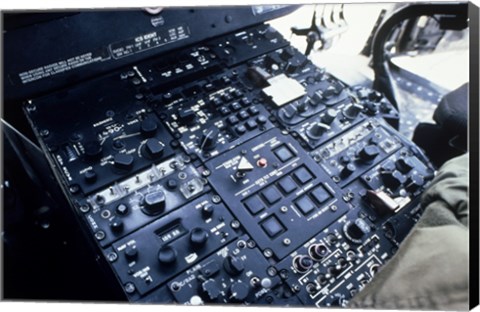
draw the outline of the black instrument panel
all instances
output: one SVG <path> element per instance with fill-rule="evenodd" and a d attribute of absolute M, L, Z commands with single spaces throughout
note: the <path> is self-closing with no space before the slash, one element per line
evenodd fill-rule
<path fill-rule="evenodd" d="M 397 132 L 398 112 L 379 92 L 362 87 L 349 86 L 313 64 L 269 25 L 259 24 L 182 48 L 33 100 L 25 104 L 24 111 L 87 238 L 96 242 L 97 250 L 109 265 L 110 274 L 124 289 L 125 299 L 134 302 L 176 302 L 194 305 L 217 303 L 325 306 L 343 306 L 371 280 L 375 274 L 393 255 L 422 212 L 418 205 L 419 196 L 433 177 L 434 169 L 416 146 Z"/>

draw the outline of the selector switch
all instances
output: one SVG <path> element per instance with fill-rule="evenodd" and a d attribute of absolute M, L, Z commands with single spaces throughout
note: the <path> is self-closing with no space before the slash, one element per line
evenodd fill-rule
<path fill-rule="evenodd" d="M 342 178 L 346 178 L 352 174 L 356 169 L 355 165 L 351 163 L 348 163 L 341 171 L 340 175 Z"/>
<path fill-rule="evenodd" d="M 394 172 L 386 172 L 382 173 L 382 178 L 386 186 L 392 190 L 392 191 L 397 189 L 398 187 L 406 182 L 406 178 L 400 171 L 396 170 L 392 171 Z"/>
<path fill-rule="evenodd" d="M 379 148 L 375 145 L 368 145 L 366 146 L 360 150 L 359 154 L 358 154 L 361 160 L 365 162 L 370 162 L 374 160 L 379 154 L 380 152 Z"/>
<path fill-rule="evenodd" d="M 84 145 L 85 156 L 86 160 L 94 161 L 99 159 L 102 157 L 103 153 L 103 149 L 102 145 L 98 142 L 97 141 L 93 141 Z"/>
<path fill-rule="evenodd" d="M 153 137 L 157 131 L 158 127 L 157 123 L 153 120 L 149 118 L 145 118 L 141 123 L 141 132 L 144 137 Z"/>
<path fill-rule="evenodd" d="M 162 144 L 156 139 L 151 138 L 146 141 L 145 147 L 147 155 L 151 158 L 157 158 L 162 156 L 164 151 L 164 145 Z"/>
<path fill-rule="evenodd" d="M 320 122 L 315 122 L 307 129 L 306 133 L 309 138 L 313 140 L 316 140 L 320 139 L 321 136 L 330 129 L 330 126 L 327 125 Z"/>
<path fill-rule="evenodd" d="M 190 233 L 190 242 L 194 248 L 199 248 L 203 247 L 206 243 L 209 237 L 208 233 L 205 229 L 196 227 L 198 228 L 196 228 L 192 229 Z"/>
<path fill-rule="evenodd" d="M 87 183 L 93 183 L 97 180 L 97 176 L 96 172 L 92 169 L 86 171 L 84 177 Z"/>
<path fill-rule="evenodd" d="M 199 146 L 204 151 L 212 150 L 216 147 L 216 143 L 218 138 L 219 132 L 218 128 L 214 127 L 210 127 L 212 128 L 205 130 L 202 134 L 202 135 Z"/>
<path fill-rule="evenodd" d="M 201 286 L 202 294 L 204 298 L 207 302 L 214 302 L 220 297 L 221 293 L 221 291 L 216 282 L 214 279 L 209 279 L 204 282 L 203 282 Z"/>
<path fill-rule="evenodd" d="M 230 276 L 236 276 L 243 272 L 245 268 L 243 261 L 241 260 L 237 257 L 229 255 L 225 259 L 223 264 L 226 271 Z"/>
<path fill-rule="evenodd" d="M 356 118 L 363 109 L 363 106 L 357 103 L 353 103 L 355 104 L 351 104 L 345 107 L 342 112 L 345 118 L 352 120 Z"/>
<path fill-rule="evenodd" d="M 409 171 L 413 169 L 415 165 L 413 161 L 412 157 L 405 157 L 407 158 L 402 158 L 398 159 L 395 163 L 396 169 L 397 169 L 404 174 L 408 173 Z"/>
<path fill-rule="evenodd" d="M 159 250 L 158 257 L 158 261 L 163 265 L 169 265 L 173 264 L 176 260 L 177 256 L 177 252 L 173 247 L 169 246 L 164 246 Z"/>
<path fill-rule="evenodd" d="M 334 109 L 330 108 L 325 112 L 325 115 L 321 117 L 321 122 L 327 125 L 329 125 L 334 121 L 337 116 L 338 112 Z"/>
<path fill-rule="evenodd" d="M 135 245 L 131 246 L 132 245 L 127 245 L 127 246 L 125 249 L 125 256 L 128 261 L 133 261 L 137 259 L 138 257 L 138 251 Z"/>
<path fill-rule="evenodd" d="M 116 169 L 123 170 L 130 170 L 134 167 L 133 166 L 134 159 L 132 155 L 126 154 L 120 153 L 122 154 L 116 154 L 114 157 L 114 166 Z"/>
<path fill-rule="evenodd" d="M 211 218 L 214 213 L 214 206 L 211 204 L 207 204 L 202 207 L 201 212 L 203 219 L 207 219 Z"/>
<path fill-rule="evenodd" d="M 359 244 L 362 242 L 362 238 L 367 234 L 370 233 L 371 229 L 370 227 L 364 219 L 359 218 L 354 221 L 355 222 L 347 221 L 347 222 L 344 226 L 343 230 L 345 235 L 351 242 Z"/>
<path fill-rule="evenodd" d="M 283 108 L 279 111 L 280 116 L 288 120 L 292 119 L 297 113 L 297 107 L 291 104 Z"/>
<path fill-rule="evenodd" d="M 111 228 L 112 232 L 117 233 L 123 232 L 122 231 L 124 227 L 123 221 L 118 217 L 114 217 L 110 220 L 109 224 L 110 228 Z"/>
<path fill-rule="evenodd" d="M 247 299 L 248 296 L 250 291 L 250 288 L 248 284 L 241 282 L 234 282 L 230 287 L 229 291 L 230 295 L 230 300 L 237 303 L 242 302 Z"/>
<path fill-rule="evenodd" d="M 150 215 L 156 215 L 162 213 L 165 209 L 166 204 L 165 201 L 166 200 L 165 195 L 162 191 L 155 191 L 149 193 L 145 195 L 143 205 L 144 203 L 142 210 L 145 214 Z"/>

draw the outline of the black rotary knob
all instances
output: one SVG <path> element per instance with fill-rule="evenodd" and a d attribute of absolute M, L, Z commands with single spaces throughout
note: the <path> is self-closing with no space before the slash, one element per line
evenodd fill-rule
<path fill-rule="evenodd" d="M 398 187 L 406 182 L 406 178 L 400 171 L 396 170 L 392 171 L 394 172 L 386 172 L 382 173 L 382 178 L 385 185 L 386 186 L 392 191 L 397 189 Z"/>
<path fill-rule="evenodd" d="M 145 118 L 141 123 L 141 132 L 144 137 L 152 137 L 156 134 L 158 127 L 157 123 L 152 119 L 150 118 Z"/>
<path fill-rule="evenodd" d="M 138 251 L 135 245 L 128 245 L 125 249 L 125 256 L 128 261 L 132 261 L 137 259 L 138 255 Z"/>
<path fill-rule="evenodd" d="M 398 159 L 395 163 L 396 168 L 401 172 L 404 174 L 408 173 L 409 171 L 413 169 L 415 165 L 413 160 L 412 157 L 405 157 L 407 158 L 402 158 Z"/>
<path fill-rule="evenodd" d="M 236 282 L 231 285 L 229 290 L 230 296 L 230 300 L 233 302 L 242 302 L 246 300 L 249 294 L 250 290 L 250 288 L 248 284 L 241 282 Z"/>
<path fill-rule="evenodd" d="M 97 180 L 97 176 L 96 172 L 92 169 L 86 171 L 84 177 L 87 183 L 93 183 Z"/>
<path fill-rule="evenodd" d="M 131 170 L 133 167 L 134 159 L 132 155 L 120 153 L 121 154 L 116 154 L 114 157 L 114 167 L 117 169 L 125 171 Z"/>
<path fill-rule="evenodd" d="M 215 148 L 217 141 L 219 133 L 219 129 L 215 127 L 211 127 L 211 128 L 204 130 L 201 137 L 199 145 L 202 150 L 205 151 L 211 150 Z"/>
<path fill-rule="evenodd" d="M 195 248 L 199 248 L 203 247 L 206 243 L 209 237 L 208 233 L 205 229 L 201 228 L 195 228 L 191 230 L 190 235 L 190 241 L 191 245 Z"/>
<path fill-rule="evenodd" d="M 173 247 L 169 246 L 164 246 L 159 250 L 158 257 L 158 261 L 163 265 L 169 265 L 173 264 L 176 260 L 177 256 L 177 252 Z"/>
<path fill-rule="evenodd" d="M 111 230 L 116 233 L 118 233 L 122 231 L 124 227 L 123 221 L 118 217 L 113 217 L 110 221 L 109 225 L 110 225 Z"/>
<path fill-rule="evenodd" d="M 379 148 L 375 145 L 371 144 L 373 145 L 368 145 L 364 147 L 360 150 L 359 155 L 360 159 L 365 162 L 370 162 L 374 160 L 379 154 L 380 152 Z"/>
<path fill-rule="evenodd" d="M 215 280 L 210 278 L 202 283 L 201 288 L 202 296 L 206 302 L 215 302 L 221 295 L 221 290 L 218 286 L 216 281 Z"/>
<path fill-rule="evenodd" d="M 409 192 L 413 193 L 417 191 L 419 189 L 425 184 L 425 180 L 424 179 L 421 175 L 417 174 L 414 174 L 408 178 L 405 184 L 406 184 L 406 188 Z"/>
<path fill-rule="evenodd" d="M 315 122 L 307 129 L 306 133 L 309 138 L 313 140 L 318 140 L 324 133 L 330 129 L 330 126 L 327 125 L 320 122 Z"/>
<path fill-rule="evenodd" d="M 356 118 L 363 109 L 363 106 L 357 103 L 353 103 L 345 107 L 343 111 L 343 115 L 348 119 L 352 120 Z"/>
<path fill-rule="evenodd" d="M 224 268 L 229 275 L 234 276 L 238 275 L 245 270 L 243 261 L 238 258 L 234 256 L 227 256 L 224 261 Z"/>
<path fill-rule="evenodd" d="M 360 244 L 362 242 L 362 238 L 372 230 L 365 220 L 359 218 L 354 221 L 353 222 L 349 221 L 346 223 L 343 229 L 346 237 L 351 241 L 354 243 Z"/>
<path fill-rule="evenodd" d="M 311 269 L 313 265 L 313 260 L 309 257 L 305 255 L 297 255 L 293 260 L 293 266 L 297 272 L 304 273 Z"/>
<path fill-rule="evenodd" d="M 152 158 L 150 159 L 158 158 L 162 156 L 164 151 L 164 145 L 158 140 L 154 138 L 151 138 L 146 141 L 145 146 L 145 150 L 147 157 Z"/>
<path fill-rule="evenodd" d="M 324 116 L 322 117 L 321 118 L 321 122 L 325 124 L 330 125 L 335 119 L 338 113 L 338 112 L 334 109 L 331 108 L 326 111 Z"/>
<path fill-rule="evenodd" d="M 103 148 L 101 144 L 96 141 L 92 141 L 87 143 L 84 146 L 85 159 L 88 160 L 92 161 L 97 160 L 101 158 L 103 154 Z"/>
<path fill-rule="evenodd" d="M 202 217 L 205 219 L 210 219 L 214 212 L 214 206 L 210 204 L 207 204 L 203 206 L 201 210 Z"/>
<path fill-rule="evenodd" d="M 144 198 L 142 211 L 146 214 L 149 215 L 156 215 L 162 213 L 165 209 L 166 203 L 166 199 L 165 194 L 161 191 L 155 191 L 153 192 L 147 193 Z"/>
<path fill-rule="evenodd" d="M 354 172 L 355 172 L 356 168 L 354 164 L 350 163 L 348 163 L 341 171 L 340 176 L 343 178 L 345 178 L 349 176 Z"/>

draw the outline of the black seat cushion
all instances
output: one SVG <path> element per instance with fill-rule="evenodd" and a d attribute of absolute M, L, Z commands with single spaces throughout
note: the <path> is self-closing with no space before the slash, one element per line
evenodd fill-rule
<path fill-rule="evenodd" d="M 433 118 L 439 126 L 446 130 L 453 135 L 467 136 L 468 118 L 468 83 L 465 84 L 447 94 L 443 97 L 434 113 Z"/>

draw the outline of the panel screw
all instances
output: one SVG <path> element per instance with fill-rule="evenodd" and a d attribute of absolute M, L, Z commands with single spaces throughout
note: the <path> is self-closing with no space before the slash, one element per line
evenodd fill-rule
<path fill-rule="evenodd" d="M 216 195 L 215 195 L 213 196 L 212 197 L 212 202 L 216 204 L 220 203 L 221 201 L 221 200 L 220 196 Z"/>
<path fill-rule="evenodd" d="M 330 210 L 334 212 L 337 211 L 337 206 L 336 205 L 332 205 L 330 208 Z"/>
<path fill-rule="evenodd" d="M 101 239 L 102 241 L 105 237 L 105 233 L 103 231 L 99 231 L 95 233 L 95 238 L 100 241 Z"/>
<path fill-rule="evenodd" d="M 45 129 L 40 131 L 40 136 L 44 138 L 48 137 L 50 133 L 49 130 Z"/>
<path fill-rule="evenodd" d="M 110 252 L 107 256 L 107 258 L 109 262 L 113 262 L 117 260 L 118 259 L 118 255 L 114 252 Z"/>
<path fill-rule="evenodd" d="M 272 277 L 276 275 L 277 274 L 277 270 L 273 267 L 269 267 L 267 270 L 267 274 Z"/>
<path fill-rule="evenodd" d="M 287 246 L 291 244 L 291 240 L 289 238 L 285 238 L 283 241 L 283 244 Z"/>
<path fill-rule="evenodd" d="M 135 290 L 135 285 L 132 283 L 127 283 L 124 288 L 127 293 L 130 294 L 134 293 L 136 289 Z"/>
<path fill-rule="evenodd" d="M 211 172 L 209 170 L 205 170 L 202 172 L 202 176 L 205 177 L 206 177 L 210 176 Z"/>
<path fill-rule="evenodd" d="M 90 208 L 89 205 L 85 204 L 83 206 L 82 204 L 79 208 L 82 213 L 86 213 L 89 212 Z"/>
<path fill-rule="evenodd" d="M 234 229 L 239 229 L 240 227 L 240 222 L 237 220 L 233 220 L 231 223 L 231 227 Z"/>
<path fill-rule="evenodd" d="M 269 258 L 273 256 L 273 253 L 271 249 L 266 249 L 263 251 L 263 255 L 267 258 Z"/>
<path fill-rule="evenodd" d="M 78 193 L 80 189 L 78 185 L 75 184 L 69 187 L 69 189 L 70 193 L 74 194 Z"/>

